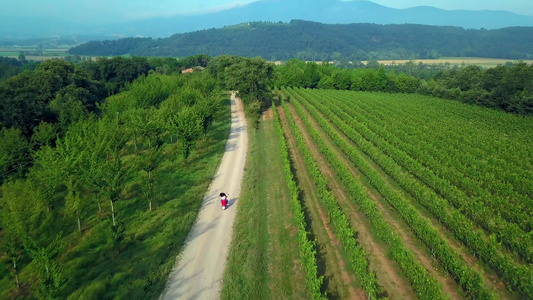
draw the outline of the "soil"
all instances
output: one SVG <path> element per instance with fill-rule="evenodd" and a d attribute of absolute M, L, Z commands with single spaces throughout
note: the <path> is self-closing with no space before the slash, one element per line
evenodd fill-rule
<path fill-rule="evenodd" d="M 306 203 L 307 207 L 311 209 L 312 221 L 316 224 L 319 218 L 320 224 L 325 231 L 327 238 L 317 231 L 312 232 L 317 235 L 317 245 L 318 251 L 326 260 L 326 274 L 320 274 L 325 276 L 325 280 L 326 290 L 331 299 L 337 297 L 344 299 L 366 299 L 366 295 L 363 289 L 355 289 L 352 283 L 352 279 L 346 268 L 346 264 L 339 250 L 340 242 L 335 236 L 332 229 L 329 225 L 325 212 L 321 209 L 315 196 L 316 195 L 314 185 L 305 170 L 305 163 L 303 159 L 297 151 L 291 151 L 294 167 L 298 170 L 297 174 L 304 174 L 297 177 L 300 182 L 300 186 L 304 186 L 302 192 L 309 203 Z M 295 137 L 290 132 L 283 108 L 279 106 L 278 110 L 285 132 L 288 133 L 288 144 L 290 149 L 297 149 Z M 339 279 L 345 287 L 348 287 L 347 295 L 342 295 L 342 291 L 335 287 Z M 335 277 L 340 275 L 340 279 Z"/>

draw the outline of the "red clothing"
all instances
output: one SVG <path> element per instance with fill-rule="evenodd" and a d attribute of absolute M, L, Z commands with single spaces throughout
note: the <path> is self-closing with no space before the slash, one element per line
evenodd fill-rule
<path fill-rule="evenodd" d="M 226 206 L 227 204 L 227 197 L 223 197 L 222 196 L 221 201 L 222 206 Z"/>

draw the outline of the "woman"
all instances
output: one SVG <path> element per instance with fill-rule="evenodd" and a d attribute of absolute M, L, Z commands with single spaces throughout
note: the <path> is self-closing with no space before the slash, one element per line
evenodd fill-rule
<path fill-rule="evenodd" d="M 225 210 L 228 203 L 228 199 L 226 194 L 224 193 L 220 193 L 221 201 L 222 209 L 224 209 Z"/>

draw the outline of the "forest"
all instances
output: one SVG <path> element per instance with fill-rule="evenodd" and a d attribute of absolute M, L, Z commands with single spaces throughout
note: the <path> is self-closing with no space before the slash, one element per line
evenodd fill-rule
<path fill-rule="evenodd" d="M 286 60 L 294 58 L 310 61 L 335 60 L 339 57 L 352 61 L 383 59 L 405 59 L 451 57 L 477 57 L 519 59 L 528 59 L 533 57 L 533 28 L 523 27 L 516 27 L 493 30 L 466 30 L 460 27 L 415 25 L 411 24 L 397 25 L 387 25 L 365 24 L 331 25 L 299 20 L 294 20 L 289 23 L 259 22 L 252 22 L 216 29 L 211 29 L 181 34 L 176 34 L 168 38 L 153 39 L 149 38 L 129 38 L 112 41 L 101 41 L 89 42 L 70 49 L 69 53 L 75 55 L 99 55 L 106 56 L 130 54 L 140 56 L 160 56 L 183 57 L 202 53 L 212 56 L 228 54 L 249 57 L 259 56 L 268 60 Z"/>

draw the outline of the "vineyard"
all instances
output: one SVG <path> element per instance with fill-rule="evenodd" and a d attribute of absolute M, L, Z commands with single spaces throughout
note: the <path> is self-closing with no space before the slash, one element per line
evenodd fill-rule
<path fill-rule="evenodd" d="M 321 226 L 331 231 L 350 275 L 343 280 L 370 299 L 387 298 L 454 299 L 516 299 L 533 298 L 533 200 L 533 119 L 418 95 L 398 95 L 343 91 L 283 88 L 275 92 L 278 105 L 273 105 L 275 125 L 282 136 L 281 143 L 287 150 L 285 176 L 289 183 L 295 215 L 305 215 L 298 218 L 301 253 L 307 275 L 308 289 L 315 298 L 331 295 L 327 283 L 335 280 L 334 276 L 315 266 L 318 260 L 327 266 L 329 258 L 320 251 L 328 241 L 305 223 L 323 213 Z M 312 182 L 299 196 L 292 182 L 307 182 Z M 305 236 L 306 227 L 316 238 L 315 252 L 309 248 L 313 246 Z M 288 173 L 294 167 L 294 181 Z M 300 212 L 297 198 L 301 199 L 302 212 Z M 317 200 L 311 200 L 311 192 Z"/>

